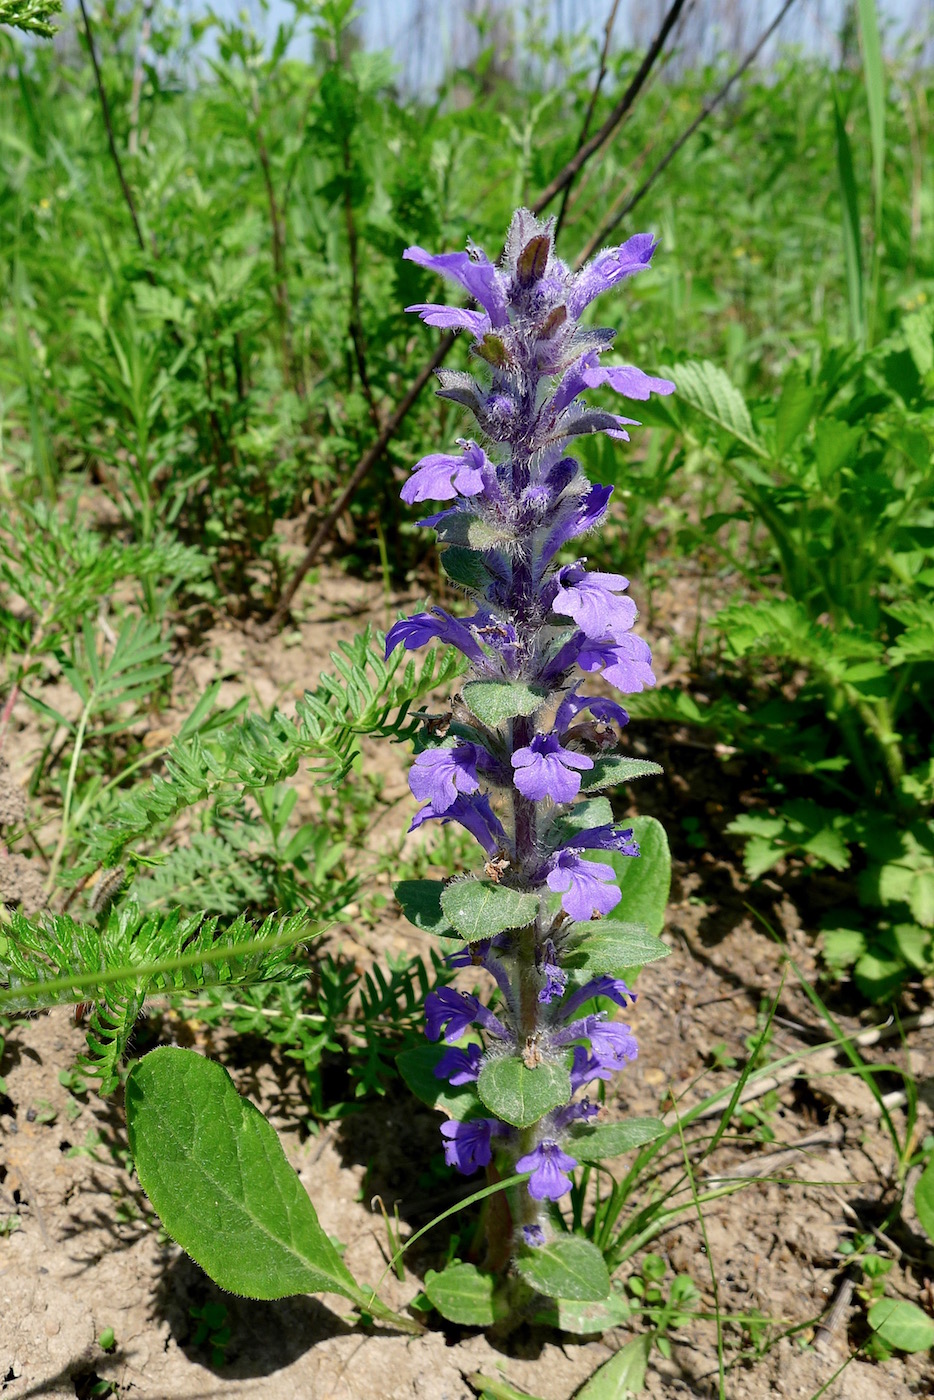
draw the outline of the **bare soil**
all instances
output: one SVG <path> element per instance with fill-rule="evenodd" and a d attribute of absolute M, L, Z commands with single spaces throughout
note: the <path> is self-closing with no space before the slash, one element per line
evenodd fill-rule
<path fill-rule="evenodd" d="M 83 1047 L 83 1033 L 68 1010 L 15 1023 L 0 1066 L 8 1091 L 0 1100 L 0 1396 L 90 1397 L 101 1380 L 140 1400 L 206 1397 L 337 1400 L 469 1400 L 474 1372 L 500 1377 L 544 1400 L 564 1400 L 632 1334 L 622 1328 L 597 1339 L 576 1339 L 524 1328 L 502 1343 L 448 1324 L 417 1340 L 350 1327 L 342 1299 L 296 1298 L 261 1304 L 224 1295 L 161 1232 L 128 1166 L 122 1104 L 72 1092 L 60 1081 Z M 894 1155 L 872 1094 L 842 1059 L 825 1052 L 756 1103 L 764 1121 L 745 1133 L 732 1132 L 696 1167 L 698 1191 L 712 1190 L 728 1174 L 749 1174 L 748 1187 L 705 1204 L 703 1228 L 690 1210 L 652 1246 L 673 1271 L 690 1275 L 701 1292 L 703 1312 L 725 1317 L 725 1394 L 733 1400 L 826 1395 L 832 1400 L 893 1400 L 934 1393 L 934 1366 L 929 1356 L 897 1357 L 883 1363 L 846 1359 L 866 1341 L 865 1304 L 855 1290 L 829 1337 L 815 1337 L 816 1322 L 847 1287 L 847 1261 L 839 1247 L 857 1232 L 878 1232 L 894 1196 Z M 633 1020 L 641 1056 L 621 1082 L 611 1111 L 654 1113 L 691 1105 L 736 1077 L 710 1057 L 712 1045 L 742 1062 L 766 1004 L 777 997 L 770 1056 L 803 1056 L 828 1036 L 786 959 L 813 985 L 820 979 L 815 933 L 819 914 L 839 897 L 834 882 L 799 868 L 749 887 L 723 828 L 754 778 L 739 758 L 715 753 L 706 735 L 633 724 L 632 743 L 666 764 L 666 778 L 636 794 L 641 809 L 663 818 L 675 842 L 675 878 L 666 932 L 672 956 L 642 972 Z M 139 1049 L 183 1035 L 226 1062 L 242 1090 L 270 1114 L 327 1230 L 347 1244 L 346 1262 L 358 1278 L 374 1282 L 384 1271 L 389 1242 L 375 1196 L 399 1208 L 404 1235 L 474 1187 L 452 1178 L 448 1197 L 426 1196 L 423 1165 L 438 1150 L 437 1121 L 402 1090 L 309 1138 L 288 1106 L 300 1092 L 294 1062 L 155 1015 L 138 1030 Z M 369 620 L 385 625 L 384 603 L 374 586 L 326 571 L 315 588 L 308 619 L 268 644 L 226 625 L 178 657 L 175 708 L 158 722 L 170 730 L 211 678 L 224 677 L 223 702 L 247 693 L 260 707 L 289 704 L 326 664 L 326 652 Z M 674 1329 L 670 1361 L 653 1349 L 646 1389 L 649 1397 L 716 1397 L 719 1384 L 715 1322 L 698 1319 Z M 934 1032 L 925 1020 L 933 989 L 919 982 L 907 992 L 901 1011 L 922 1024 L 863 1050 L 869 1062 L 910 1064 L 920 1091 L 916 1144 L 934 1130 Z M 909 1206 L 878 1247 L 896 1259 L 885 1292 L 932 1309 L 934 1254 Z M 396 841 L 408 820 L 403 752 L 382 744 L 365 756 L 384 776 L 383 806 L 372 840 Z M 415 946 L 412 931 L 391 908 L 374 929 L 353 921 L 333 941 L 361 961 Z M 425 1269 L 442 1264 L 445 1239 L 429 1237 L 411 1253 L 406 1281 L 387 1277 L 381 1293 L 397 1309 L 413 1298 Z M 847 1033 L 880 1020 L 845 986 L 823 990 Z M 210 1301 L 224 1305 L 231 1334 L 218 1355 L 197 1339 L 197 1313 Z M 675 655 L 686 600 L 659 598 L 654 641 Z M 6 746 L 15 780 L 22 781 L 39 732 L 26 714 Z M 757 1350 L 736 1318 L 757 1312 L 773 1321 Z M 684 816 L 698 817 L 704 849 L 687 840 Z M 116 1346 L 106 1353 L 97 1339 L 112 1328 Z M 891 1113 L 903 1131 L 905 1107 L 894 1099 Z M 903 1088 L 893 1074 L 879 1081 L 886 1092 Z"/>

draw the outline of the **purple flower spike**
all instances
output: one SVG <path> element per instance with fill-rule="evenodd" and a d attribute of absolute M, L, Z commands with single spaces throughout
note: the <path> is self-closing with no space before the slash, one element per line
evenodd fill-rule
<path fill-rule="evenodd" d="M 529 1194 L 536 1200 L 557 1200 L 571 1189 L 572 1182 L 567 1174 L 577 1166 L 577 1160 L 563 1152 L 556 1141 L 546 1138 L 530 1153 L 518 1159 L 515 1165 L 517 1172 L 532 1171 L 528 1184 Z"/>
<path fill-rule="evenodd" d="M 606 997 L 624 1009 L 627 1004 L 635 1004 L 636 997 L 623 980 L 607 975 L 592 980 L 569 996 L 558 1009 L 558 1016 L 567 1019 L 581 1006 L 589 1000 L 598 997 Z"/>
<path fill-rule="evenodd" d="M 580 790 L 581 780 L 579 773 L 570 770 L 586 771 L 593 768 L 593 759 L 563 747 L 553 735 L 538 734 L 533 738 L 530 745 L 519 749 L 512 756 L 511 761 L 515 771 L 515 787 L 530 800 L 539 801 L 547 797 L 558 803 L 571 802 Z"/>
<path fill-rule="evenodd" d="M 472 1043 L 465 1048 L 453 1047 L 447 1049 L 433 1070 L 437 1079 L 447 1079 L 451 1085 L 460 1086 L 478 1080 L 483 1049 L 477 1043 Z"/>
<path fill-rule="evenodd" d="M 585 641 L 577 656 L 577 664 L 584 670 L 589 672 L 602 671 L 604 678 L 625 694 L 633 694 L 655 685 L 655 676 L 651 669 L 651 653 L 647 643 L 643 639 L 632 633 L 628 633 L 612 643 Z"/>
<path fill-rule="evenodd" d="M 449 747 L 426 750 L 418 755 L 409 774 L 409 787 L 418 801 L 428 800 L 434 813 L 439 815 L 447 811 L 455 801 L 458 794 L 474 794 L 480 787 L 476 769 L 486 753 L 479 745 L 468 742 Z"/>
<path fill-rule="evenodd" d="M 539 992 L 538 999 L 541 1004 L 549 1004 L 557 997 L 563 995 L 568 979 L 568 974 L 560 966 L 554 942 L 548 938 L 541 951 L 540 970 L 545 978 L 545 984 Z"/>
<path fill-rule="evenodd" d="M 447 1024 L 444 1040 L 448 1043 L 456 1042 L 477 1018 L 480 1010 L 480 1004 L 477 997 L 445 987 L 430 991 L 425 1002 L 426 1034 L 430 1040 L 437 1041 L 441 1035 L 443 1027 Z"/>
<path fill-rule="evenodd" d="M 551 890 L 562 894 L 562 908 L 574 921 L 589 921 L 595 914 L 606 915 L 618 904 L 622 896 L 614 882 L 616 878 L 614 870 L 608 865 L 583 858 L 578 848 L 565 848 L 556 852 L 550 863 L 551 867 L 547 876 L 547 885 Z"/>
<path fill-rule="evenodd" d="M 444 1146 L 446 1163 L 467 1176 L 489 1164 L 492 1159 L 491 1136 L 506 1136 L 510 1131 L 507 1125 L 498 1120 L 486 1118 L 478 1118 L 463 1122 L 454 1120 L 442 1124 L 440 1131 L 446 1140 Z"/>
<path fill-rule="evenodd" d="M 411 476 L 400 492 L 402 499 L 409 504 L 430 500 L 443 501 L 453 499 L 459 495 L 463 497 L 475 497 L 484 490 L 484 472 L 490 465 L 482 448 L 471 441 L 466 443 L 463 455 L 435 453 L 423 457 L 416 465 Z"/>
<path fill-rule="evenodd" d="M 630 597 L 618 597 L 628 586 L 628 580 L 619 575 L 599 572 L 587 573 L 579 563 L 560 569 L 557 575 L 558 588 L 552 606 L 554 612 L 571 617 L 589 639 L 599 640 L 609 638 L 616 641 L 630 630 L 635 621 L 637 613 L 635 604 Z"/>

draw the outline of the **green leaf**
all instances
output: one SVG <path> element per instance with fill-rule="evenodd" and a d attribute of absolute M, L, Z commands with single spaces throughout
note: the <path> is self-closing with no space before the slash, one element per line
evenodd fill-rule
<path fill-rule="evenodd" d="M 870 1326 L 888 1346 L 904 1352 L 919 1352 L 934 1347 L 934 1321 L 916 1305 L 906 1301 L 887 1298 L 881 1298 L 869 1308 L 867 1319 Z"/>
<path fill-rule="evenodd" d="M 593 858 L 611 865 L 617 875 L 622 898 L 617 910 L 626 921 L 641 924 L 652 934 L 657 936 L 663 928 L 671 877 L 671 858 L 666 834 L 660 823 L 652 817 L 640 816 L 626 821 L 626 826 L 631 826 L 641 853 L 637 859 L 617 852 L 596 851 Z"/>
<path fill-rule="evenodd" d="M 879 903 L 901 902 L 907 903 L 915 920 L 924 927 L 934 927 L 934 828 L 927 824 L 918 822 L 901 834 L 902 853 L 898 859 L 890 862 L 875 870 Z M 870 868 L 866 873 L 864 883 L 868 885 L 872 880 L 874 871 Z"/>
<path fill-rule="evenodd" d="M 454 932 L 442 908 L 442 894 L 445 887 L 443 881 L 423 880 L 404 880 L 393 886 L 395 896 L 409 922 L 419 929 L 444 937 L 453 938 Z"/>
<path fill-rule="evenodd" d="M 607 919 L 601 919 L 586 923 L 575 924 L 569 932 L 573 943 L 562 958 L 563 965 L 571 969 L 581 969 L 593 974 L 617 972 L 623 968 L 640 967 L 669 956 L 671 951 L 661 940 L 649 934 L 643 925 Z"/>
<path fill-rule="evenodd" d="M 595 1125 L 579 1125 L 570 1135 L 570 1152 L 580 1162 L 588 1163 L 602 1161 L 654 1141 L 664 1133 L 665 1125 L 661 1120 L 649 1118 L 633 1118 L 620 1122 Z"/>
<path fill-rule="evenodd" d="M 449 578 L 464 587 L 481 591 L 485 589 L 491 581 L 492 576 L 477 553 L 470 549 L 452 545 L 444 549 L 441 554 L 441 563 Z"/>
<path fill-rule="evenodd" d="M 686 403 L 749 447 L 758 455 L 766 455 L 757 438 L 744 398 L 722 369 L 708 361 L 687 363 L 676 366 L 673 377 L 678 387 L 678 403 Z"/>
<path fill-rule="evenodd" d="M 643 1390 L 652 1340 L 652 1333 L 646 1333 L 634 1338 L 620 1349 L 611 1359 L 603 1364 L 576 1394 L 573 1400 L 627 1400 L 627 1397 L 637 1395 Z"/>
<path fill-rule="evenodd" d="M 532 1287 L 546 1296 L 581 1301 L 601 1301 L 610 1295 L 610 1276 L 601 1251 L 591 1242 L 576 1236 L 569 1236 L 551 1242 L 518 1259 L 516 1266 L 521 1277 Z"/>
<path fill-rule="evenodd" d="M 477 1095 L 470 1085 L 452 1086 L 444 1079 L 437 1078 L 434 1073 L 435 1067 L 449 1046 L 425 1043 L 400 1052 L 396 1057 L 396 1062 L 403 1080 L 412 1093 L 423 1102 L 442 1111 L 451 1118 L 462 1121 L 476 1115 L 479 1108 Z"/>
<path fill-rule="evenodd" d="M 934 1244 L 934 1155 L 929 1160 L 915 1187 L 914 1198 L 914 1205 L 920 1222 L 931 1243 Z"/>
<path fill-rule="evenodd" d="M 491 1376 L 481 1372 L 465 1374 L 465 1380 L 480 1396 L 482 1400 L 540 1400 L 540 1397 L 533 1396 L 528 1392 L 517 1389 L 501 1376 Z"/>
<path fill-rule="evenodd" d="M 537 894 L 521 892 L 489 880 L 464 879 L 455 881 L 446 887 L 441 896 L 441 907 L 450 924 L 468 941 L 476 941 L 513 928 L 525 927 L 535 919 L 539 906 Z"/>
<path fill-rule="evenodd" d="M 484 724 L 492 729 L 497 728 L 507 720 L 517 716 L 529 716 L 541 707 L 549 693 L 544 687 L 525 685 L 517 682 L 475 681 L 466 683 L 462 692 L 464 700 L 473 714 Z"/>
<path fill-rule="evenodd" d="M 606 797 L 596 797 L 578 801 L 561 819 L 561 829 L 570 833 L 581 830 L 585 830 L 614 823 L 614 817 L 612 806 Z"/>
<path fill-rule="evenodd" d="M 337 1293 L 365 1304 L 367 1299 L 319 1223 L 312 1204 L 271 1125 L 251 1103 L 240 1096 L 225 1068 L 193 1051 L 163 1046 L 144 1057 L 133 1069 L 126 1084 L 126 1107 L 130 1147 L 141 1183 L 168 1232 L 222 1288 L 247 1297 L 269 1299 L 319 1291 Z"/>
<path fill-rule="evenodd" d="M 592 771 L 583 773 L 581 791 L 588 792 L 599 790 L 608 786 L 630 781 L 642 777 L 661 774 L 665 770 L 659 765 L 651 761 L 621 757 L 615 758 L 595 759 Z"/>
<path fill-rule="evenodd" d="M 834 87 L 834 123 L 836 140 L 838 184 L 841 198 L 842 227 L 849 307 L 849 329 L 851 338 L 859 347 L 865 347 L 866 338 L 862 251 L 857 189 L 853 165 L 852 152 L 839 91 Z"/>
<path fill-rule="evenodd" d="M 577 1335 L 587 1335 L 604 1332 L 622 1324 L 631 1316 L 631 1309 L 625 1297 L 612 1291 L 606 1299 L 594 1302 L 582 1302 L 564 1299 L 542 1308 L 534 1316 L 534 1322 L 540 1325 L 549 1326 Z"/>
<path fill-rule="evenodd" d="M 531 1125 L 551 1110 L 568 1102 L 571 1097 L 570 1073 L 565 1066 L 546 1062 L 530 1069 L 518 1057 L 510 1056 L 487 1062 L 482 1069 L 476 1087 L 484 1104 L 495 1116 L 516 1127 L 523 1128 Z"/>
<path fill-rule="evenodd" d="M 882 53 L 876 4 L 875 0 L 858 0 L 858 8 L 866 92 L 869 111 L 870 140 L 872 160 L 874 209 L 877 227 L 881 227 L 883 196 L 883 182 L 885 158 L 885 120 L 887 83 Z"/>
<path fill-rule="evenodd" d="M 427 1270 L 423 1288 L 433 1307 L 447 1320 L 466 1326 L 489 1327 L 496 1321 L 497 1313 L 493 1297 L 496 1281 L 493 1275 L 481 1273 L 473 1264 L 456 1262 L 441 1271 Z"/>

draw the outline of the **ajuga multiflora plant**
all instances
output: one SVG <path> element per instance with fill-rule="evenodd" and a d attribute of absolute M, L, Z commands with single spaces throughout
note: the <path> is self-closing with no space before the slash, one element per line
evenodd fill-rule
<path fill-rule="evenodd" d="M 582 543 L 607 514 L 611 489 L 588 481 L 570 449 L 579 435 L 600 432 L 624 441 L 633 420 L 583 402 L 584 391 L 605 386 L 634 401 L 675 387 L 628 365 L 600 365 L 615 332 L 580 323 L 593 299 L 649 266 L 656 244 L 640 234 L 573 273 L 555 256 L 552 225 L 519 210 L 498 266 L 476 249 L 437 256 L 410 247 L 407 258 L 462 285 L 477 307 L 413 306 L 429 325 L 466 331 L 478 373 L 441 371 L 441 393 L 473 413 L 478 436 L 420 460 L 402 490 L 405 501 L 441 504 L 425 521 L 439 534 L 444 568 L 469 601 L 461 618 L 437 607 L 397 622 L 386 638 L 387 659 L 348 652 L 348 687 L 307 696 L 297 719 L 245 732 L 233 769 L 239 780 L 261 788 L 314 749 L 332 779 L 345 773 L 357 731 L 416 740 L 411 790 L 424 803 L 412 824 L 459 822 L 477 841 L 482 869 L 462 877 L 399 882 L 395 892 L 410 920 L 441 939 L 450 967 L 425 998 L 427 1041 L 398 1055 L 409 1088 L 447 1114 L 440 1131 L 447 1162 L 466 1174 L 485 1168 L 489 1179 L 424 1229 L 457 1214 L 457 1247 L 466 1257 L 424 1277 L 427 1302 L 453 1322 L 509 1327 L 526 1315 L 590 1333 L 614 1321 L 568 1310 L 612 1302 L 607 1241 L 629 1187 L 613 1186 L 610 1213 L 585 1219 L 588 1168 L 663 1135 L 660 1121 L 607 1115 L 593 1099 L 638 1053 L 632 1030 L 615 1016 L 635 1000 L 631 985 L 638 968 L 668 953 L 658 935 L 667 889 L 667 849 L 660 826 L 647 816 L 620 826 L 602 790 L 661 769 L 621 751 L 627 713 L 607 691 L 635 692 L 654 683 L 648 645 L 632 631 L 637 612 L 621 575 L 587 570 Z M 238 1092 L 224 1067 L 189 1049 L 163 1045 L 134 1064 L 124 1086 L 129 1140 L 139 1178 L 167 1230 L 223 1288 L 259 1299 L 320 1291 L 343 1294 L 364 1317 L 417 1333 L 422 1320 L 393 1310 L 352 1276 L 265 1118 Z M 250 929 L 241 919 L 215 947 L 214 923 L 179 926 L 175 956 L 159 959 L 179 922 L 173 913 L 152 930 L 135 976 L 138 928 L 127 909 L 116 909 L 103 932 L 80 928 L 64 916 L 0 936 L 0 972 L 17 1007 L 91 995 L 104 1006 L 92 1046 L 113 1088 L 137 1009 L 154 992 L 285 974 L 302 927 Z M 200 748 L 172 765 L 170 778 L 109 823 L 119 849 L 202 793 Z M 389 685 L 402 653 L 435 638 L 448 645 L 443 662 Z M 412 715 L 410 704 L 463 673 L 462 653 L 470 671 L 445 713 Z M 489 1002 L 450 983 L 450 971 L 488 985 Z M 95 972 L 94 948 L 108 949 L 121 966 Z M 465 1209 L 481 1199 L 486 1213 L 477 1234 Z M 328 737 L 329 714 L 345 738 Z M 51 966 L 35 971 L 41 948 Z"/>
<path fill-rule="evenodd" d="M 608 852 L 634 861 L 641 854 L 632 829 L 615 824 L 608 802 L 583 795 L 659 769 L 657 765 L 618 756 L 620 732 L 629 716 L 606 690 L 634 693 L 654 684 L 649 647 L 633 630 L 637 610 L 619 574 L 588 570 L 580 546 L 606 516 L 613 488 L 589 482 L 570 449 L 581 434 L 604 433 L 625 443 L 634 420 L 587 404 L 583 391 L 606 386 L 630 401 L 673 392 L 674 384 L 629 365 L 601 365 L 616 332 L 581 324 L 581 315 L 595 298 L 651 265 L 654 237 L 640 233 L 573 273 L 554 253 L 553 226 L 523 209 L 514 215 L 499 266 L 477 249 L 434 256 L 413 246 L 404 257 L 464 287 L 478 309 L 426 304 L 411 306 L 429 325 L 466 331 L 478 373 L 440 371 L 440 395 L 470 410 L 478 437 L 458 439 L 459 453 L 433 452 L 417 463 L 401 492 L 404 501 L 445 503 L 420 522 L 438 532 L 444 567 L 475 608 L 459 619 L 437 606 L 400 621 L 387 634 L 387 652 L 438 638 L 460 650 L 470 662 L 469 676 L 447 713 L 428 717 L 408 783 L 424 804 L 411 825 L 455 821 L 467 829 L 483 849 L 484 870 L 433 890 L 424 884 L 400 891 L 412 918 L 468 940 L 448 961 L 488 972 L 494 1004 L 449 986 L 429 993 L 425 1008 L 427 1037 L 444 1045 L 433 1067 L 434 1076 L 466 1091 L 441 1129 L 448 1163 L 467 1174 L 487 1165 L 498 1176 L 528 1173 L 526 1185 L 512 1193 L 506 1236 L 500 1211 L 484 1257 L 497 1269 L 540 1248 L 551 1238 L 550 1205 L 570 1191 L 578 1160 L 594 1161 L 596 1104 L 585 1094 L 588 1087 L 624 1068 L 638 1053 L 632 1030 L 599 1008 L 601 1002 L 624 1008 L 636 999 L 620 972 L 648 960 L 645 929 L 607 916 L 626 913 Z"/>

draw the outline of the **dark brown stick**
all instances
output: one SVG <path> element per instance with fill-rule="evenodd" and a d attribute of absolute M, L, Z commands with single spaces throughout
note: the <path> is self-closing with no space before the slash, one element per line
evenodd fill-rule
<path fill-rule="evenodd" d="M 622 97 L 599 130 L 579 148 L 565 166 L 546 188 L 532 208 L 533 213 L 538 214 L 570 183 L 590 157 L 604 145 L 628 113 L 645 83 L 670 32 L 684 8 L 686 0 L 674 0 L 667 13 L 639 68 Z"/>
<path fill-rule="evenodd" d="M 705 102 L 697 116 L 681 134 L 635 192 L 618 210 L 614 211 L 579 256 L 578 265 L 586 261 L 598 247 L 605 243 L 608 236 L 649 191 L 659 176 L 702 123 L 718 106 L 756 58 L 764 45 L 779 26 L 795 0 L 788 0 L 740 64 L 730 75 L 714 97 Z"/>
<path fill-rule="evenodd" d="M 612 0 L 604 31 L 604 39 L 600 59 L 600 66 L 576 145 L 579 150 L 588 137 L 598 97 L 608 70 L 608 54 L 620 0 Z M 571 192 L 573 179 L 565 185 L 555 227 L 555 237 L 556 241 L 563 224 Z"/>
<path fill-rule="evenodd" d="M 109 144 L 110 153 L 115 166 L 122 192 L 130 214 L 140 249 L 145 252 L 146 246 L 137 213 L 133 197 L 125 176 L 115 140 L 109 105 L 98 60 L 90 19 L 85 4 L 85 0 L 79 0 L 80 8 L 95 76 L 96 84 Z"/>

